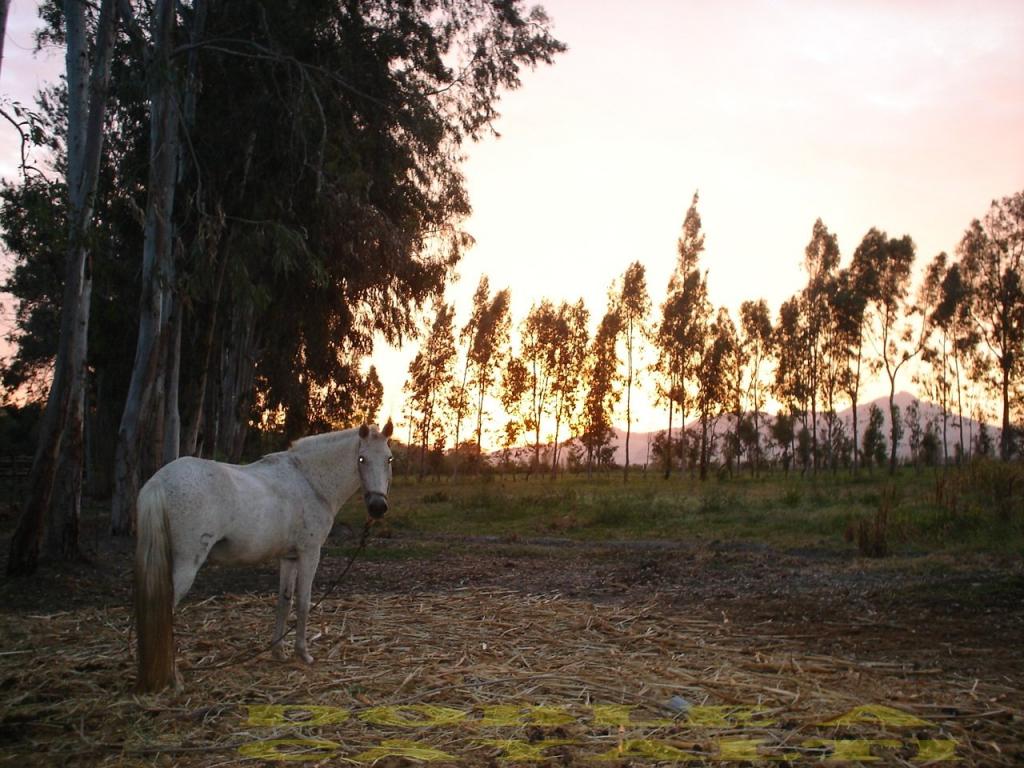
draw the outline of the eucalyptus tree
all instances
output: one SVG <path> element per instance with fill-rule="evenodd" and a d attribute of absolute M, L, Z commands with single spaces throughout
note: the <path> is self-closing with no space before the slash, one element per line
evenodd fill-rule
<path fill-rule="evenodd" d="M 694 387 L 712 311 L 707 289 L 707 276 L 700 268 L 700 256 L 704 249 L 704 236 L 701 230 L 701 221 L 697 206 L 700 196 L 695 192 L 684 219 L 681 234 L 677 241 L 677 262 L 668 284 L 665 300 L 661 308 L 661 318 L 654 331 L 654 341 L 659 353 L 655 368 L 660 380 L 660 393 L 668 405 L 668 430 L 666 434 L 667 447 L 664 452 L 666 462 L 664 475 L 667 480 L 671 471 L 673 417 L 675 403 L 679 404 L 681 427 L 681 440 L 686 440 L 686 418 L 692 405 L 688 390 Z M 685 447 L 681 454 L 686 455 Z"/>
<path fill-rule="evenodd" d="M 88 31 L 86 5 L 78 0 L 67 0 L 63 13 L 65 25 L 67 108 L 66 154 L 67 233 L 60 329 L 51 386 L 41 424 L 30 477 L 28 495 L 11 543 L 7 567 L 8 575 L 23 575 L 35 572 L 46 517 L 50 520 L 52 553 L 65 558 L 77 557 L 83 452 L 83 430 L 88 332 L 92 285 L 90 235 L 103 146 L 107 99 L 116 29 L 116 14 L 114 0 L 101 0 L 92 32 Z M 55 501 L 56 486 L 62 489 Z M 56 500 L 63 508 L 53 508 Z"/>
<path fill-rule="evenodd" d="M 823 455 L 833 472 L 837 471 L 839 463 L 847 460 L 850 444 L 846 434 L 847 427 L 838 414 L 838 400 L 845 393 L 848 368 L 849 343 L 844 328 L 845 320 L 839 304 L 839 295 L 843 291 L 841 271 L 835 271 L 828 279 L 824 290 L 825 318 L 823 330 L 819 386 L 825 421 L 825 435 Z"/>
<path fill-rule="evenodd" d="M 718 310 L 715 318 L 707 327 L 696 377 L 697 388 L 695 396 L 696 411 L 700 422 L 699 476 L 702 481 L 707 479 L 712 450 L 710 431 L 715 420 L 729 409 L 729 402 L 735 387 L 731 384 L 730 377 L 735 368 L 732 359 L 736 352 L 736 339 L 735 326 L 724 306 Z"/>
<path fill-rule="evenodd" d="M 526 431 L 530 422 L 530 409 L 527 404 L 527 394 L 530 383 L 530 371 L 522 359 L 522 355 L 512 354 L 510 350 L 509 359 L 501 374 L 499 398 L 503 409 L 508 417 L 501 433 L 501 444 L 503 452 L 503 463 L 509 467 L 512 448 Z"/>
<path fill-rule="evenodd" d="M 761 410 L 765 404 L 765 391 L 762 382 L 762 367 L 769 359 L 772 353 L 772 325 L 767 302 L 763 299 L 755 301 L 744 301 L 740 308 L 741 335 L 740 342 L 749 365 L 748 383 L 746 393 L 753 420 L 753 432 L 751 445 L 753 452 L 751 458 L 754 474 L 758 472 L 761 459 Z"/>
<path fill-rule="evenodd" d="M 944 462 L 948 462 L 948 426 L 952 393 L 951 371 L 953 354 L 951 350 L 950 327 L 953 321 L 953 308 L 945 303 L 943 285 L 949 272 L 948 255 L 942 251 L 927 265 L 918 294 L 918 302 L 923 312 L 929 315 L 930 332 L 922 353 L 922 360 L 928 367 L 918 371 L 918 377 L 922 382 L 932 402 L 939 406 L 942 425 L 942 445 Z"/>
<path fill-rule="evenodd" d="M 632 424 L 632 391 L 634 380 L 635 356 L 638 352 L 639 343 L 646 336 L 648 315 L 651 307 L 646 281 L 646 272 L 644 266 L 637 260 L 629 265 L 623 275 L 618 305 L 622 326 L 622 338 L 626 351 L 626 374 L 625 378 L 626 396 L 626 419 L 625 458 L 623 472 L 624 480 L 628 479 L 630 462 L 629 449 Z"/>
<path fill-rule="evenodd" d="M 791 414 L 799 416 L 803 427 L 807 428 L 807 416 L 811 394 L 810 376 L 808 370 L 809 362 L 807 332 L 807 319 L 803 312 L 802 296 L 798 294 L 781 303 L 776 324 L 773 330 L 772 341 L 776 359 L 775 375 L 772 390 L 775 399 L 787 407 Z"/>
<path fill-rule="evenodd" d="M 585 380 L 587 384 L 581 421 L 580 439 L 587 452 L 587 468 L 588 476 L 592 475 L 595 456 L 600 456 L 601 449 L 610 444 L 613 433 L 612 416 L 616 403 L 621 395 L 617 351 L 618 336 L 621 332 L 621 320 L 614 300 L 612 300 L 598 327 L 592 340 L 587 358 Z"/>
<path fill-rule="evenodd" d="M 860 450 L 858 416 L 858 404 L 865 366 L 870 370 L 872 364 L 865 359 L 864 351 L 868 323 L 867 308 L 871 298 L 877 291 L 877 277 L 874 270 L 874 262 L 867 257 L 874 246 L 874 235 L 870 231 L 855 250 L 849 267 L 838 272 L 832 296 L 833 313 L 837 344 L 843 360 L 839 373 L 839 385 L 850 400 L 852 419 L 852 447 L 853 451 L 852 470 L 855 474 L 859 468 Z"/>
<path fill-rule="evenodd" d="M 523 381 L 512 384 L 521 392 L 520 402 L 524 396 L 526 402 L 524 428 L 534 434 L 534 454 L 528 475 L 540 467 L 540 447 L 542 423 L 549 412 L 551 387 L 555 364 L 558 313 L 550 300 L 546 299 L 532 305 L 520 328 L 521 361 L 523 366 Z"/>
<path fill-rule="evenodd" d="M 461 442 L 461 425 L 469 407 L 468 392 L 469 377 L 475 361 L 472 353 L 481 325 L 488 310 L 490 295 L 489 278 L 482 274 L 471 300 L 470 316 L 459 332 L 459 341 L 463 349 L 462 358 L 463 362 L 461 378 L 452 389 L 449 405 L 453 413 L 454 429 L 454 447 L 457 453 Z M 453 464 L 453 472 L 458 472 L 458 459 Z"/>
<path fill-rule="evenodd" d="M 940 299 L 932 314 L 932 324 L 943 326 L 943 332 L 949 337 L 957 405 L 957 417 L 959 437 L 958 461 L 967 456 L 969 451 L 969 441 L 965 440 L 964 429 L 965 414 L 963 373 L 965 357 L 977 348 L 979 341 L 977 333 L 972 327 L 970 310 L 971 304 L 970 286 L 965 283 L 960 263 L 951 263 L 943 276 L 940 291 Z"/>
<path fill-rule="evenodd" d="M 560 431 L 563 424 L 572 426 L 578 409 L 585 369 L 588 335 L 589 313 L 581 299 L 574 303 L 562 302 L 559 306 L 555 324 L 550 335 L 551 353 L 546 359 L 551 366 L 550 377 L 551 412 L 554 418 L 554 429 L 551 473 L 553 478 L 557 474 L 560 446 Z"/>
<path fill-rule="evenodd" d="M 1011 397 L 1024 371 L 1024 191 L 993 202 L 984 218 L 971 223 L 958 246 L 964 280 L 970 289 L 970 318 L 980 341 L 979 359 L 992 363 L 993 375 L 985 378 L 986 387 L 999 393 L 1001 404 L 1001 421 L 1000 456 L 1004 461 L 1010 457 L 1013 446 L 1013 433 L 1011 421 Z"/>
<path fill-rule="evenodd" d="M 834 273 L 839 264 L 839 250 L 836 236 L 828 230 L 819 217 L 813 226 L 811 239 L 805 250 L 804 265 L 808 278 L 802 297 L 808 360 L 807 370 L 811 420 L 811 447 L 813 468 L 818 469 L 818 398 L 821 391 L 829 351 L 829 305 L 828 296 Z"/>
<path fill-rule="evenodd" d="M 890 446 L 889 471 L 895 474 L 899 439 L 899 418 L 895 401 L 897 376 L 904 365 L 917 356 L 923 348 L 927 337 L 928 316 L 917 318 L 919 308 L 909 300 L 909 291 L 915 254 L 915 245 L 910 237 L 890 238 L 883 232 L 871 229 L 858 248 L 875 277 L 877 290 L 868 303 L 872 310 L 872 332 L 881 369 L 885 372 L 889 385 Z"/>
<path fill-rule="evenodd" d="M 482 441 L 486 399 L 492 392 L 498 380 L 498 372 L 510 355 L 509 342 L 511 323 L 510 306 L 511 296 L 507 288 L 497 292 L 489 304 L 482 318 L 470 350 L 474 364 L 474 373 L 470 382 L 476 391 L 476 442 L 479 467 L 482 454 Z"/>
<path fill-rule="evenodd" d="M 743 395 L 745 387 L 746 369 L 749 362 L 746 349 L 742 343 L 735 324 L 727 308 L 719 308 L 715 323 L 714 333 L 722 354 L 720 398 L 720 413 L 731 415 L 731 427 L 725 437 L 725 456 L 728 470 L 731 476 L 734 461 L 738 467 L 742 457 L 745 442 L 740 438 L 743 431 L 744 411 Z"/>
<path fill-rule="evenodd" d="M 173 439 L 169 456 L 165 453 L 164 428 L 169 425 L 174 436 L 179 414 L 175 408 L 167 425 L 166 398 L 169 392 L 172 404 L 176 402 L 178 370 L 176 353 L 181 350 L 171 338 L 173 317 L 181 310 L 175 306 L 174 202 L 177 185 L 179 138 L 179 102 L 172 59 L 177 36 L 176 3 L 172 0 L 156 0 L 151 9 L 149 42 L 143 41 L 141 31 L 132 27 L 133 19 L 126 20 L 129 29 L 138 40 L 145 65 L 150 119 L 149 159 L 141 274 L 142 278 L 138 333 L 131 379 L 119 430 L 115 457 L 112 529 L 115 534 L 126 534 L 134 528 L 134 509 L 142 473 L 148 475 L 166 461 L 177 457 L 178 441 Z M 148 445 L 142 445 L 143 434 L 148 437 Z"/>
<path fill-rule="evenodd" d="M 415 434 L 419 447 L 419 478 L 423 478 L 427 470 L 426 461 L 428 448 L 439 440 L 443 441 L 445 430 L 442 415 L 444 400 L 454 381 L 454 366 L 456 355 L 453 325 L 453 307 L 442 303 L 439 307 L 419 351 L 411 362 L 409 368 L 409 377 L 406 387 L 411 410 L 416 424 Z"/>

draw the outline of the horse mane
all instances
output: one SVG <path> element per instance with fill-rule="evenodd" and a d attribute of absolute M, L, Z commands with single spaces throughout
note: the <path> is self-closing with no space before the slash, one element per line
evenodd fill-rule
<path fill-rule="evenodd" d="M 288 451 L 303 452 L 326 448 L 334 447 L 336 443 L 343 442 L 351 438 L 354 434 L 358 434 L 358 428 L 351 428 L 343 430 L 312 435 L 296 439 L 289 446 Z"/>

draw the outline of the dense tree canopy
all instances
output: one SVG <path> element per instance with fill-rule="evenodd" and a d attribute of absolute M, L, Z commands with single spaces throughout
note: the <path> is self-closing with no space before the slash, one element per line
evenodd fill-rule
<path fill-rule="evenodd" d="M 36 138 L 54 151 L 54 171 L 75 178 L 64 184 L 27 177 L 4 191 L 3 231 L 17 265 L 8 286 L 18 300 L 17 355 L 3 373 L 8 386 L 45 383 L 55 360 L 60 392 L 46 455 L 81 475 L 81 459 L 57 460 L 69 408 L 89 395 L 85 428 L 107 435 L 121 413 L 114 487 L 114 530 L 130 531 L 135 488 L 150 472 L 180 452 L 240 457 L 251 421 L 280 431 L 282 438 L 349 422 L 369 410 L 359 393 L 375 384 L 363 364 L 377 337 L 395 341 L 415 335 L 419 311 L 442 291 L 470 237 L 462 228 L 470 206 L 460 168 L 463 145 L 492 129 L 501 92 L 519 87 L 521 68 L 551 62 L 565 46 L 550 35 L 545 11 L 505 0 L 426 0 L 410 3 L 323 1 L 295 5 L 247 0 L 196 0 L 190 4 L 68 1 L 43 5 L 44 39 L 69 46 L 67 87 L 41 99 Z M 85 275 L 73 308 L 56 287 L 71 284 L 61 251 L 78 248 L 76 274 Z M 103 440 L 89 460 L 108 469 L 114 449 Z M 74 174 L 99 168 L 95 196 Z M 71 342 L 59 323 L 86 331 L 91 344 Z M 89 233 L 62 244 L 79 219 Z M 49 503 L 47 491 L 33 507 L 33 521 Z"/>

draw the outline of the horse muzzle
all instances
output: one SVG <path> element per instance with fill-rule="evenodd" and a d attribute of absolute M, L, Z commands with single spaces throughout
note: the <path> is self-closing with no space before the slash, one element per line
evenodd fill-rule
<path fill-rule="evenodd" d="M 388 511 L 389 507 L 388 501 L 386 495 L 375 492 L 366 492 L 364 495 L 364 501 L 370 515 L 374 518 L 380 518 Z"/>

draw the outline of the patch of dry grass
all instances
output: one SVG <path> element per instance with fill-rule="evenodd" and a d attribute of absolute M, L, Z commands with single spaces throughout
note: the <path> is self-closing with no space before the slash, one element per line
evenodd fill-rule
<path fill-rule="evenodd" d="M 964 679 L 925 664 L 839 658 L 801 651 L 800 636 L 775 634 L 770 623 L 748 627 L 672 614 L 657 604 L 612 605 L 498 588 L 466 588 L 416 594 L 360 594 L 326 600 L 311 618 L 313 667 L 265 657 L 218 669 L 220 662 L 265 648 L 272 622 L 273 596 L 221 596 L 185 605 L 175 620 L 183 689 L 154 696 L 134 696 L 134 654 L 127 608 L 95 608 L 5 617 L 0 634 L 0 763 L 19 765 L 233 765 L 247 759 L 247 745 L 281 738 L 306 741 L 281 750 L 308 750 L 314 739 L 330 741 L 331 764 L 379 759 L 378 765 L 406 765 L 414 747 L 455 757 L 460 765 L 498 765 L 515 743 L 528 745 L 554 761 L 571 764 L 602 753 L 622 756 L 618 763 L 654 765 L 657 757 L 643 757 L 643 744 L 655 743 L 700 760 L 741 762 L 742 746 L 723 747 L 723 743 L 761 741 L 755 752 L 797 755 L 797 764 L 817 764 L 833 754 L 828 739 L 892 739 L 899 747 L 874 747 L 888 764 L 911 764 L 920 741 L 954 739 L 958 765 L 1017 766 L 1024 759 L 1021 681 L 1004 678 Z M 881 723 L 821 725 L 857 707 L 886 704 L 927 722 L 912 728 Z M 285 724 L 260 725 L 250 722 L 250 708 L 261 704 L 295 707 Z M 424 704 L 457 711 L 446 725 L 381 724 L 380 707 L 400 722 L 444 717 Z M 312 705 L 347 710 L 343 722 L 321 722 L 300 709 Z M 632 714 L 613 723 L 595 705 L 632 706 Z M 820 622 L 807 631 L 842 633 L 851 628 Z M 514 706 L 509 723 L 493 724 L 500 705 Z M 325 760 L 315 750 L 301 756 Z"/>

